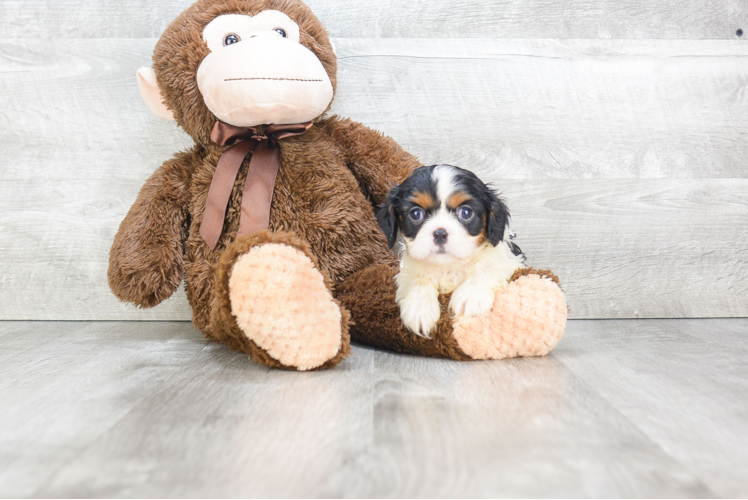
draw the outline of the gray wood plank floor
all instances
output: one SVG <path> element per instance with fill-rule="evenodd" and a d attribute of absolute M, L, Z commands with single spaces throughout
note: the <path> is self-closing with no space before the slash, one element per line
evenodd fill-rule
<path fill-rule="evenodd" d="M 560 346 L 548 358 L 462 363 L 404 356 L 357 346 L 352 357 L 334 371 L 300 374 L 265 369 L 219 344 L 204 341 L 189 322 L 0 322 L 0 496 L 147 497 L 225 496 L 274 497 L 727 497 L 748 495 L 745 465 L 748 461 L 748 319 L 711 320 L 634 320 L 572 321 Z"/>

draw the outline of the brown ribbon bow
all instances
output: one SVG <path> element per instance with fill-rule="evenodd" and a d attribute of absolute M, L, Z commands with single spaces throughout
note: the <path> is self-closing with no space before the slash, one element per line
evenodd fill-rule
<path fill-rule="evenodd" d="M 251 233 L 268 228 L 271 202 L 276 178 L 280 163 L 280 152 L 278 141 L 288 137 L 302 135 L 312 127 L 312 122 L 299 124 L 281 125 L 267 125 L 262 133 L 256 128 L 238 127 L 217 121 L 211 133 L 211 139 L 221 146 L 232 146 L 224 152 L 218 162 L 209 190 L 202 223 L 200 229 L 200 234 L 211 250 L 214 250 L 221 235 L 229 200 L 241 166 L 246 156 L 253 151 L 242 195 L 240 223 L 237 236 Z"/>

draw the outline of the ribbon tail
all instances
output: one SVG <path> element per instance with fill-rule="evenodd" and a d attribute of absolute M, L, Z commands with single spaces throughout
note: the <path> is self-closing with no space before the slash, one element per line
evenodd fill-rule
<path fill-rule="evenodd" d="M 256 148 L 251 159 L 243 193 L 241 207 L 242 212 L 239 226 L 238 235 L 250 234 L 269 227 L 270 210 L 275 183 L 280 163 L 280 148 L 269 141 L 263 141 Z"/>
<path fill-rule="evenodd" d="M 242 163 L 247 155 L 257 146 L 258 142 L 254 140 L 246 140 L 238 143 L 226 150 L 219 160 L 209 190 L 199 233 L 210 249 L 214 250 L 222 234 L 225 217 L 232 191 Z"/>

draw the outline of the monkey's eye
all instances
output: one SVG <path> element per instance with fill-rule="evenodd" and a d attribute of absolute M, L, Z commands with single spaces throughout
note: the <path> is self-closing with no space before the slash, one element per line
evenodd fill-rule
<path fill-rule="evenodd" d="M 231 45 L 239 42 L 240 41 L 240 37 L 238 35 L 234 34 L 229 34 L 224 37 L 223 45 L 226 46 Z"/>
<path fill-rule="evenodd" d="M 280 28 L 278 28 L 274 29 L 274 31 L 284 38 L 287 38 L 287 34 L 286 31 Z"/>
<path fill-rule="evenodd" d="M 421 222 L 419 221 L 423 220 L 424 215 L 424 211 L 422 208 L 418 207 L 413 207 L 409 212 L 409 216 L 412 220 L 416 222 Z"/>
<path fill-rule="evenodd" d="M 458 219 L 462 221 L 468 221 L 473 217 L 474 213 L 473 209 L 467 206 L 463 206 L 458 208 Z"/>

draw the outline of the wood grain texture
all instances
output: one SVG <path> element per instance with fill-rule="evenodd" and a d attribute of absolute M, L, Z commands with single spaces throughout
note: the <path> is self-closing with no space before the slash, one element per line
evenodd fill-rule
<path fill-rule="evenodd" d="M 2 425 L 9 425 L 0 431 L 0 497 L 29 496 L 64 462 L 71 460 L 99 437 L 117 425 L 118 421 L 140 402 L 146 393 L 174 374 L 176 369 L 194 359 L 195 353 L 206 348 L 207 342 L 187 323 L 134 323 L 127 328 L 115 323 L 25 323 L 14 333 L 12 341 L 0 343 L 0 355 L 9 355 L 0 365 L 0 398 L 3 402 Z M 18 324 L 0 323 L 0 331 L 12 327 Z"/>
<path fill-rule="evenodd" d="M 721 323 L 719 319 L 715 319 L 701 320 L 697 322 L 691 322 L 683 320 L 674 319 L 660 322 L 661 328 L 667 331 L 679 331 L 705 342 L 716 345 L 723 349 L 730 351 L 733 355 L 744 359 L 748 359 L 748 343 L 746 343 L 746 337 L 745 332 L 740 326 L 740 322 L 727 322 Z M 712 334 L 718 327 L 721 334 L 717 336 Z"/>
<path fill-rule="evenodd" d="M 745 161 L 748 155 L 748 101 L 744 88 L 748 77 L 748 44 L 728 42 L 501 40 L 356 40 L 341 40 L 338 47 L 343 75 L 356 74 L 359 78 L 341 78 L 335 111 L 387 132 L 427 163 L 445 162 L 477 168 L 498 178 L 675 178 L 746 177 Z"/>
<path fill-rule="evenodd" d="M 532 266 L 553 269 L 560 277 L 570 305 L 572 318 L 734 317 L 745 316 L 748 294 L 748 180 L 699 180 L 655 180 L 585 181 L 532 180 L 520 182 L 503 181 L 496 185 L 503 190 L 514 215 L 512 227 L 519 233 L 517 241 L 526 253 Z"/>
<path fill-rule="evenodd" d="M 339 42 L 340 92 L 335 111 L 387 132 L 426 162 L 449 162 L 473 169 L 503 191 L 515 216 L 514 225 L 533 265 L 554 268 L 562 277 L 575 318 L 748 316 L 748 242 L 745 162 L 748 156 L 747 46 L 732 42 L 648 42 L 460 40 L 343 40 Z M 188 319 L 190 315 L 182 293 L 153 310 L 141 311 L 119 304 L 109 292 L 105 280 L 107 255 L 114 233 L 147 175 L 175 152 L 190 146 L 191 140 L 171 124 L 152 118 L 139 100 L 133 76 L 138 66 L 147 64 L 154 40 L 43 40 L 34 45 L 6 40 L 0 44 L 0 105 L 0 319 Z"/>
<path fill-rule="evenodd" d="M 745 419 L 748 364 L 728 349 L 694 337 L 685 330 L 705 330 L 717 341 L 741 332 L 743 349 L 748 337 L 748 320 L 724 320 L 571 322 L 566 336 L 550 357 L 467 363 L 403 356 L 356 346 L 353 355 L 333 371 L 302 374 L 268 370 L 219 344 L 205 342 L 188 323 L 0 323 L 0 332 L 13 331 L 14 345 L 2 345 L 12 356 L 0 365 L 0 496 L 7 497 L 459 497 L 683 497 L 746 496 L 748 484 L 743 471 L 748 447 L 748 424 Z"/>
<path fill-rule="evenodd" d="M 724 41 L 670 41 L 374 40 L 339 40 L 339 92 L 333 111 L 386 132 L 427 163 L 448 162 L 490 172 L 497 178 L 748 178 L 745 161 L 748 156 L 748 44 Z M 9 91 L 0 96 L 0 144 L 4 177 L 23 176 L 43 163 L 47 175 L 92 177 L 113 171 L 139 180 L 174 152 L 189 146 L 192 142 L 172 124 L 151 117 L 139 98 L 133 75 L 139 66 L 149 64 L 153 40 L 101 40 L 42 41 L 34 45 L 8 41 L 0 43 L 2 70 L 0 81 Z M 94 172 L 81 166 L 96 161 L 100 167 Z M 133 162 L 123 173 L 122 162 Z"/>
<path fill-rule="evenodd" d="M 745 350 L 748 345 L 747 321 L 731 322 L 674 321 L 597 321 L 576 323 L 558 356 L 565 368 L 587 382 L 592 389 L 599 393 L 625 417 L 635 423 L 644 435 L 669 455 L 681 462 L 698 477 L 704 479 L 715 494 L 723 498 L 743 497 L 748 493 L 745 475 L 736 476 L 723 460 L 727 456 L 735 464 L 748 463 L 748 435 L 745 416 L 748 411 L 748 363 L 733 347 Z M 695 329 L 704 334 L 700 339 L 690 333 Z"/>
<path fill-rule="evenodd" d="M 535 267 L 550 268 L 560 275 L 574 318 L 745 316 L 748 296 L 748 180 L 676 180 L 574 181 L 542 179 L 527 181 L 496 181 L 513 212 L 513 227 L 519 234 L 517 241 Z M 86 199 L 81 193 L 122 191 L 125 186 L 113 180 L 80 182 L 80 191 L 53 190 L 55 224 L 49 221 L 51 212 L 38 204 L 50 187 L 8 180 L 0 188 L 0 196 L 12 203 L 16 210 L 0 214 L 0 224 L 7 230 L 3 266 L 14 271 L 3 276 L 2 302 L 4 319 L 190 319 L 190 313 L 182 293 L 153 310 L 141 311 L 120 305 L 108 290 L 105 278 L 109 247 L 119 220 L 132 203 L 126 198 L 98 202 Z M 133 183 L 128 188 L 134 196 L 139 186 Z M 29 248 L 34 250 L 34 258 L 29 258 Z"/>
<path fill-rule="evenodd" d="M 404 2 L 391 0 L 306 0 L 308 4 L 320 18 L 334 37 L 403 37 L 426 38 L 457 37 L 550 38 L 727 39 L 736 38 L 736 29 L 748 27 L 748 7 L 743 0 L 662 0 L 655 2 L 632 0 L 473 0 L 458 2 L 442 0 Z M 157 37 L 174 17 L 191 4 L 193 0 L 181 0 L 114 2 L 99 0 L 84 2 L 73 0 L 26 2 L 19 0 L 4 0 L 0 5 L 0 32 L 6 37 L 79 37 L 122 38 Z M 77 22 L 58 22 L 70 18 Z"/>

